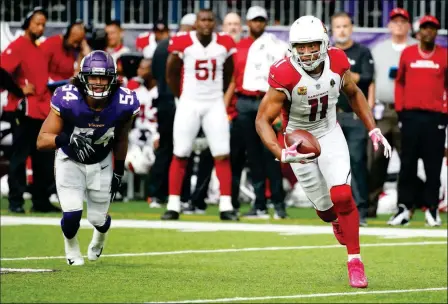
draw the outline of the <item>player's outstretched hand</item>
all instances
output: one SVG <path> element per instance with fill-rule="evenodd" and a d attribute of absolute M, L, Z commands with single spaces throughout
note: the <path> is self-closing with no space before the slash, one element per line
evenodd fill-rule
<path fill-rule="evenodd" d="M 84 136 L 79 134 L 75 134 L 73 133 L 70 138 L 70 145 L 77 155 L 80 161 L 84 161 L 90 157 L 95 151 L 91 145 L 91 139 L 87 138 Z"/>
<path fill-rule="evenodd" d="M 113 202 L 114 199 L 117 191 L 118 191 L 121 185 L 121 183 L 122 175 L 120 175 L 114 172 L 113 175 L 111 183 L 110 191 L 111 197 L 110 201 Z"/>
<path fill-rule="evenodd" d="M 315 156 L 315 153 L 302 154 L 297 151 L 297 147 L 303 142 L 299 141 L 287 148 L 282 150 L 281 161 L 281 162 L 286 163 L 305 163 L 313 161 L 313 159 L 309 159 Z"/>
<path fill-rule="evenodd" d="M 373 143 L 374 149 L 376 151 L 377 151 L 379 147 L 379 143 L 381 143 L 384 147 L 384 155 L 387 159 L 391 157 L 392 150 L 390 145 L 387 140 L 384 136 L 379 128 L 375 128 L 369 132 L 369 135 Z"/>

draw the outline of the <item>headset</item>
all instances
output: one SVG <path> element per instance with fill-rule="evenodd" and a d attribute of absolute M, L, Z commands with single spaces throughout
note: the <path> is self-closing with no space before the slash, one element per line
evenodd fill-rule
<path fill-rule="evenodd" d="M 46 11 L 43 7 L 39 6 L 37 7 L 36 7 L 26 15 L 26 16 L 21 27 L 24 31 L 25 30 L 29 27 L 30 22 L 32 18 L 36 13 L 40 13 L 43 14 L 48 20 L 48 15 Z"/>

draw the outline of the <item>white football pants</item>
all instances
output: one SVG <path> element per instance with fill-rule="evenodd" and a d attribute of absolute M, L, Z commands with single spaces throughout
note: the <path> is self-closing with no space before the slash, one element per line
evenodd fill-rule
<path fill-rule="evenodd" d="M 219 100 L 206 102 L 202 101 L 200 102 L 188 100 L 180 100 L 176 110 L 173 129 L 173 135 L 174 147 L 173 154 L 179 157 L 189 157 L 192 151 L 193 141 L 197 136 L 201 126 L 206 136 L 212 156 L 218 156 L 230 154 L 230 128 L 227 114 L 223 100 Z"/>
<path fill-rule="evenodd" d="M 293 171 L 305 193 L 316 209 L 320 211 L 325 211 L 333 206 L 330 196 L 329 191 L 333 186 L 348 184 L 350 185 L 351 180 L 350 161 L 349 151 L 345 137 L 339 124 L 337 124 L 335 128 L 329 133 L 318 139 L 321 149 L 321 155 L 314 161 L 306 164 L 294 163 L 290 164 Z"/>
<path fill-rule="evenodd" d="M 83 202 L 85 196 L 87 199 L 87 217 L 90 223 L 95 226 L 102 226 L 105 222 L 110 203 L 110 188 L 113 174 L 112 161 L 112 153 L 99 163 L 87 165 L 76 162 L 72 160 L 60 149 L 56 152 L 55 163 L 55 177 L 58 196 L 62 210 L 66 212 L 83 210 Z"/>

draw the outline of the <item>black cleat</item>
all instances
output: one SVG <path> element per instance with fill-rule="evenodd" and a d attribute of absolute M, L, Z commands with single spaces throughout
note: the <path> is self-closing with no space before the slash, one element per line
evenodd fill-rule
<path fill-rule="evenodd" d="M 220 212 L 220 219 L 224 221 L 239 221 L 239 219 L 235 212 L 233 211 L 223 211 L 225 212 Z"/>
<path fill-rule="evenodd" d="M 9 208 L 9 212 L 19 214 L 24 214 L 25 212 L 25 211 L 22 206 L 17 206 L 19 207 L 11 207 Z"/>
<path fill-rule="evenodd" d="M 175 211 L 171 210 L 167 210 L 161 217 L 162 220 L 178 220 L 179 218 L 179 213 Z"/>
<path fill-rule="evenodd" d="M 275 219 L 286 219 L 288 216 L 286 211 L 284 205 L 280 206 L 275 206 L 274 220 Z"/>

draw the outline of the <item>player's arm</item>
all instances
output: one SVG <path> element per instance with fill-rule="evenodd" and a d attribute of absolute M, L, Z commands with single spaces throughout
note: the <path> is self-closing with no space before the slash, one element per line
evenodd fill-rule
<path fill-rule="evenodd" d="M 61 117 L 52 109 L 43 124 L 39 133 L 37 140 L 37 150 L 54 150 L 64 145 L 65 142 L 69 143 L 69 138 L 64 137 L 68 137 L 62 132 L 64 123 Z"/>
<path fill-rule="evenodd" d="M 169 87 L 173 93 L 175 97 L 179 97 L 180 95 L 180 89 L 181 71 L 183 62 L 179 55 L 175 53 L 171 53 L 168 57 L 167 61 L 166 70 L 166 80 Z"/>
<path fill-rule="evenodd" d="M 281 110 L 285 101 L 286 97 L 284 93 L 273 88 L 269 86 L 269 88 L 262 100 L 259 107 L 255 123 L 257 132 L 264 144 L 273 154 L 279 161 L 282 157 L 282 148 L 278 142 L 276 134 L 272 126 L 273 123 L 281 113 Z"/>
<path fill-rule="evenodd" d="M 230 83 L 226 91 L 225 90 L 224 99 L 225 107 L 227 108 L 229 105 L 233 96 L 236 86 L 235 81 L 233 75 L 230 82 Z"/>
<path fill-rule="evenodd" d="M 369 132 L 369 135 L 374 145 L 374 149 L 377 150 L 378 148 L 378 143 L 382 143 L 384 147 L 384 155 L 388 158 L 391 154 L 391 148 L 387 140 L 382 134 L 380 129 L 376 127 L 376 126 L 372 112 L 363 93 L 360 89 L 354 82 L 351 77 L 350 71 L 346 71 L 344 75 L 344 81 L 342 89 L 347 96 L 350 104 L 353 110 L 362 121 Z"/>
<path fill-rule="evenodd" d="M 229 56 L 226 60 L 223 67 L 223 89 L 226 94 L 227 92 L 227 91 L 232 80 L 233 73 L 234 71 L 234 67 L 233 56 Z"/>
<path fill-rule="evenodd" d="M 342 90 L 347 96 L 350 104 L 353 110 L 362 121 L 368 130 L 370 131 L 376 128 L 375 122 L 370 108 L 367 102 L 366 98 L 360 88 L 356 85 L 351 76 L 351 71 L 346 71 L 344 75 L 344 81 Z"/>
<path fill-rule="evenodd" d="M 128 135 L 132 127 L 135 115 L 132 118 L 122 124 L 117 130 L 115 135 L 115 139 L 113 147 L 114 159 L 114 173 L 122 176 L 124 173 L 124 163 L 126 156 L 128 148 Z"/>

